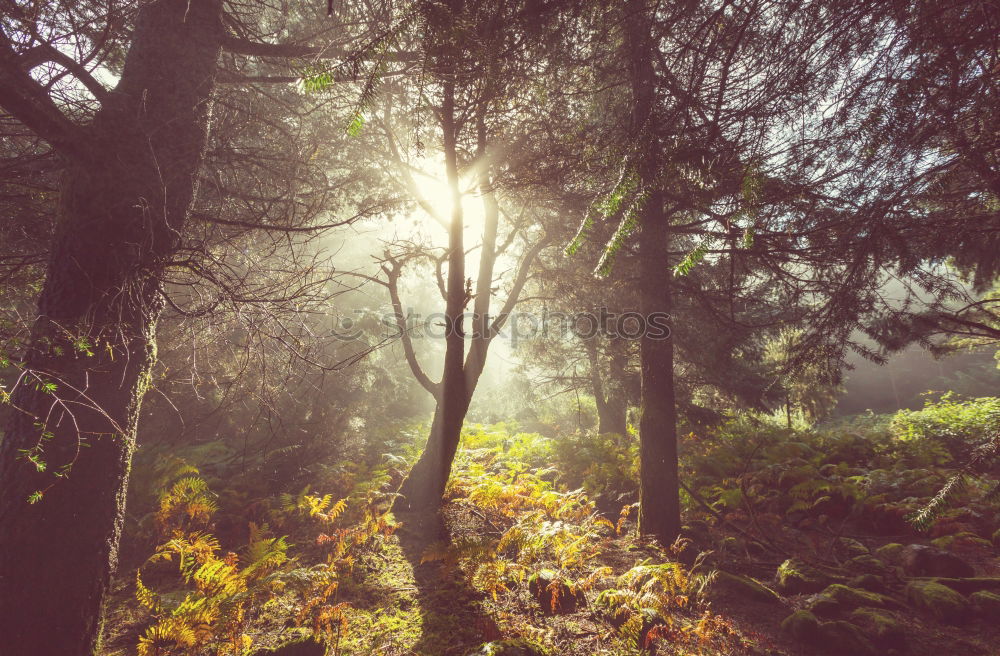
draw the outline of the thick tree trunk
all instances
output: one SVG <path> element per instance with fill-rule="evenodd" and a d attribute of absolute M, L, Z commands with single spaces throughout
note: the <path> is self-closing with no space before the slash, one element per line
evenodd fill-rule
<path fill-rule="evenodd" d="M 655 315 L 669 315 L 672 310 L 670 272 L 668 254 L 669 218 L 664 211 L 664 199 L 659 180 L 659 152 L 655 137 L 656 81 L 653 65 L 656 44 L 651 33 L 652 9 L 645 0 L 634 0 L 625 6 L 626 48 L 633 99 L 632 116 L 632 136 L 640 150 L 638 170 L 641 185 L 649 194 L 640 218 L 639 247 L 640 308 L 648 327 Z M 654 336 L 647 329 L 640 342 L 641 383 L 640 454 L 640 504 L 639 527 L 641 534 L 657 538 L 665 546 L 673 543 L 680 531 L 680 516 L 675 393 L 674 389 L 672 337 Z"/>
<path fill-rule="evenodd" d="M 30 346 L 25 356 L 25 372 L 12 399 L 17 410 L 0 444 L 0 628 L 4 656 L 91 655 L 99 638 L 101 604 L 115 566 L 123 519 L 126 488 L 140 405 L 155 356 L 155 327 L 161 308 L 159 277 L 179 245 L 180 233 L 196 191 L 195 177 L 203 156 L 221 36 L 221 0 L 158 0 L 141 8 L 121 80 L 85 132 L 90 155 L 68 164 L 61 196 L 61 213 Z M 54 383 L 54 391 L 47 391 L 41 383 Z"/>
<path fill-rule="evenodd" d="M 401 496 L 395 506 L 396 510 L 420 512 L 435 512 L 440 506 L 460 440 L 464 419 L 468 409 L 468 400 L 463 398 L 464 388 L 461 396 L 452 396 L 447 403 L 443 399 L 437 405 L 426 445 L 420 457 L 411 470 L 399 491 Z"/>
<path fill-rule="evenodd" d="M 673 543 L 680 531 L 680 514 L 676 414 L 673 368 L 673 337 L 662 338 L 646 334 L 642 337 L 640 357 L 642 382 L 639 431 L 640 439 L 640 502 L 639 525 L 641 534 L 655 537 L 665 546 Z M 667 261 L 668 222 L 663 212 L 661 194 L 653 193 L 642 218 L 639 249 L 640 265 L 640 296 L 641 312 L 647 319 L 657 313 L 669 314 L 671 310 L 671 289 Z"/>
<path fill-rule="evenodd" d="M 603 414 L 599 408 L 599 434 L 613 434 L 621 436 L 627 435 L 627 430 L 626 411 L 624 406 L 609 401 L 605 405 Z"/>

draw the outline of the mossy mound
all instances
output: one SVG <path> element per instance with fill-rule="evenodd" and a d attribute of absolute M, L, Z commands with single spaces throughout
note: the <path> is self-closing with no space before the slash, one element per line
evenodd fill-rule
<path fill-rule="evenodd" d="M 949 587 L 934 581 L 910 581 L 906 587 L 905 594 L 908 601 L 916 608 L 928 613 L 940 621 L 949 622 L 956 622 L 965 619 L 970 605 L 963 595 Z"/>
<path fill-rule="evenodd" d="M 897 565 L 901 563 L 904 547 L 901 543 L 889 543 L 882 546 L 875 550 L 874 555 L 885 563 L 892 565 Z"/>
<path fill-rule="evenodd" d="M 992 549 L 993 545 L 990 541 L 974 533 L 968 531 L 964 531 L 958 533 L 942 536 L 931 541 L 931 545 L 940 549 L 949 549 L 960 546 L 975 546 L 984 549 Z"/>
<path fill-rule="evenodd" d="M 947 586 L 964 595 L 968 595 L 980 591 L 990 591 L 1000 594 L 1000 578 L 992 577 L 971 577 L 963 578 L 941 577 L 913 577 L 912 581 L 933 582 Z"/>
<path fill-rule="evenodd" d="M 969 595 L 969 600 L 978 615 L 986 619 L 995 620 L 1000 620 L 1000 595 L 987 591 L 979 591 Z"/>
<path fill-rule="evenodd" d="M 896 605 L 891 599 L 883 595 L 865 590 L 841 584 L 834 584 L 827 587 L 822 593 L 834 601 L 841 609 L 845 611 L 864 606 L 881 608 Z"/>
<path fill-rule="evenodd" d="M 807 610 L 820 617 L 828 618 L 836 616 L 841 610 L 840 605 L 832 598 L 826 594 L 820 593 L 809 598 L 806 605 Z"/>
<path fill-rule="evenodd" d="M 882 594 L 886 591 L 886 586 L 882 579 L 874 574 L 867 573 L 857 576 L 846 583 L 849 587 L 861 589 L 871 592 Z"/>
<path fill-rule="evenodd" d="M 911 576 L 951 577 L 956 578 L 974 577 L 975 572 L 972 566 L 956 555 L 930 546 L 914 544 L 904 547 L 901 560 L 904 571 Z"/>
<path fill-rule="evenodd" d="M 806 610 L 798 610 L 793 613 L 784 619 L 781 624 L 781 632 L 791 637 L 800 642 L 811 645 L 818 643 L 821 636 L 820 629 L 820 623 L 817 617 L 812 613 Z"/>
<path fill-rule="evenodd" d="M 881 653 L 865 635 L 860 627 L 845 621 L 833 621 L 820 623 L 820 639 L 828 645 L 837 649 L 838 653 L 849 654 L 853 656 L 880 656 Z"/>
<path fill-rule="evenodd" d="M 890 566 L 880 559 L 870 554 L 862 554 L 852 558 L 845 563 L 846 568 L 852 572 L 856 572 L 874 574 L 883 574 L 889 570 Z"/>
<path fill-rule="evenodd" d="M 720 595 L 729 594 L 747 599 L 764 603 L 781 603 L 780 596 L 768 587 L 749 577 L 731 574 L 720 570 L 716 572 L 715 577 L 708 590 L 708 598 L 712 599 Z"/>
<path fill-rule="evenodd" d="M 850 557 L 854 557 L 869 554 L 869 549 L 862 543 L 856 539 L 844 537 L 839 537 L 835 542 L 835 547 L 838 553 Z"/>
<path fill-rule="evenodd" d="M 881 609 L 863 607 L 854 610 L 850 616 L 850 621 L 861 628 L 868 639 L 876 646 L 885 649 L 904 650 L 906 643 L 906 632 L 902 624 L 889 612 Z"/>
<path fill-rule="evenodd" d="M 777 589 L 786 594 L 804 594 L 821 591 L 830 583 L 830 578 L 796 558 L 792 558 L 783 562 L 777 569 L 775 581 Z"/>

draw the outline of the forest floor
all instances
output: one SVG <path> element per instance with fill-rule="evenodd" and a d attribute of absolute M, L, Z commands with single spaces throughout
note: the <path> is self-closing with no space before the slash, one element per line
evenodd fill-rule
<path fill-rule="evenodd" d="M 195 573 L 186 584 L 169 583 L 162 563 L 142 566 L 142 581 L 160 590 L 155 601 L 136 601 L 138 583 L 134 574 L 117 579 L 107 622 L 108 639 L 102 656 L 132 655 L 151 656 L 218 654 L 286 654 L 271 650 L 296 637 L 321 634 L 326 645 L 315 651 L 288 651 L 287 655 L 371 656 L 630 656 L 639 654 L 784 656 L 827 655 L 989 656 L 1000 653 L 1000 564 L 994 515 L 972 501 L 942 514 L 923 532 L 899 521 L 894 503 L 911 507 L 926 502 L 942 479 L 925 482 L 919 495 L 912 480 L 932 469 L 885 478 L 895 492 L 880 494 L 874 481 L 853 501 L 843 485 L 859 475 L 841 477 L 826 465 L 844 453 L 820 454 L 811 465 L 824 471 L 809 478 L 806 466 L 789 457 L 780 464 L 780 479 L 755 489 L 768 475 L 767 455 L 728 487 L 700 487 L 712 499 L 687 509 L 683 539 L 670 551 L 637 538 L 627 505 L 621 518 L 610 515 L 581 489 L 569 490 L 552 482 L 552 469 L 526 468 L 519 446 L 478 435 L 460 455 L 441 514 L 394 516 L 358 507 L 357 512 L 304 493 L 285 505 L 313 508 L 297 519 L 275 513 L 295 550 L 294 557 L 276 559 L 265 575 L 251 573 L 266 551 L 278 538 L 262 538 L 239 553 L 204 559 L 202 568 L 224 568 L 227 561 L 242 579 L 223 595 Z M 197 616 L 185 610 L 190 601 L 209 605 L 213 612 Z M 726 504 L 734 485 L 744 491 L 743 502 Z M 882 480 L 873 460 L 864 474 L 871 481 Z M 175 627 L 179 620 L 188 621 L 190 640 Z M 762 499 L 779 500 L 780 514 Z"/>
<path fill-rule="evenodd" d="M 575 656 L 638 654 L 636 637 L 615 630 L 608 616 L 595 608 L 596 588 L 585 593 L 587 600 L 572 611 L 549 612 L 523 584 L 492 596 L 470 584 L 465 573 L 453 563 L 422 560 L 442 540 L 459 544 L 496 531 L 480 514 L 461 504 L 449 503 L 443 510 L 444 523 L 404 515 L 395 533 L 356 561 L 351 577 L 343 581 L 336 600 L 347 603 L 344 628 L 330 645 L 329 654 L 359 656 L 467 656 L 486 643 L 521 638 L 541 647 L 545 654 Z M 686 634 L 672 649 L 666 641 L 648 654 L 725 654 L 805 656 L 815 654 L 865 654 L 850 643 L 805 644 L 781 629 L 782 620 L 809 603 L 810 595 L 804 594 L 760 598 L 738 587 L 726 589 L 680 611 L 678 629 Z M 906 605 L 902 577 L 883 590 L 900 604 L 891 604 L 890 614 L 905 636 L 897 649 L 875 647 L 875 653 L 927 656 L 1000 654 L 1000 626 L 988 618 L 955 618 L 943 622 Z M 590 562 L 593 568 L 608 567 L 606 586 L 639 562 L 668 560 L 663 550 L 626 536 L 608 536 L 599 542 L 600 554 Z M 117 634 L 105 656 L 132 654 L 137 632 L 148 617 L 127 600 L 134 591 L 122 581 L 117 592 L 120 604 L 109 622 Z M 256 622 L 256 647 L 278 644 L 303 633 L 286 625 L 296 609 L 290 607 L 264 615 Z M 744 555 L 729 562 L 729 571 L 771 585 L 781 554 Z M 1000 574 L 1000 563 L 995 559 L 979 559 L 977 573 L 992 577 Z M 693 635 L 700 619 L 712 618 L 702 634 Z M 867 540 L 872 552 L 878 550 L 880 540 Z"/>
<path fill-rule="evenodd" d="M 421 558 L 438 537 L 423 530 L 410 528 L 404 523 L 378 556 L 363 564 L 362 581 L 369 581 L 344 597 L 350 600 L 349 628 L 337 653 L 356 655 L 415 656 L 466 656 L 487 642 L 524 638 L 539 645 L 552 655 L 581 656 L 638 653 L 630 636 L 621 636 L 589 601 L 570 612 L 548 612 L 524 585 L 493 597 L 468 584 L 461 570 L 440 562 L 421 562 Z M 864 653 L 850 643 L 804 644 L 781 629 L 782 620 L 808 603 L 809 595 L 802 594 L 764 600 L 743 594 L 740 588 L 723 591 L 699 606 L 698 613 L 688 613 L 688 631 L 692 631 L 699 613 L 711 613 L 715 624 L 695 640 L 686 637 L 675 651 L 666 645 L 646 653 L 681 654 L 728 654 L 805 656 L 819 653 L 852 655 Z M 890 599 L 900 599 L 890 612 L 905 636 L 899 649 L 875 647 L 877 653 L 903 653 L 915 656 L 1000 655 L 1000 627 L 993 620 L 954 617 L 954 622 L 941 622 L 906 605 L 902 577 L 884 591 Z M 601 545 L 601 555 L 592 562 L 594 567 L 610 566 L 609 583 L 639 562 L 665 558 L 663 550 L 623 537 L 608 537 Z M 446 538 L 456 543 L 479 536 L 491 530 L 480 517 L 455 504 L 444 509 Z M 732 571 L 770 584 L 782 557 L 745 557 Z M 996 559 L 980 562 L 980 573 L 994 577 L 1000 573 Z M 872 551 L 881 545 L 872 540 Z"/>

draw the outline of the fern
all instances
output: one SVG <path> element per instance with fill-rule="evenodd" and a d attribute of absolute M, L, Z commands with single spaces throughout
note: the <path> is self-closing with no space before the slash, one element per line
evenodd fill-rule
<path fill-rule="evenodd" d="M 604 590 L 598 595 L 597 602 L 621 634 L 631 637 L 641 649 L 649 649 L 658 639 L 682 638 L 684 634 L 675 635 L 670 630 L 678 615 L 687 611 L 709 581 L 711 576 L 693 576 L 678 562 L 654 563 L 651 559 L 647 559 L 619 576 L 614 588 Z M 660 628 L 653 628 L 658 623 L 663 623 Z M 700 557 L 695 567 L 701 564 Z"/>
<path fill-rule="evenodd" d="M 146 608 L 154 613 L 159 612 L 161 607 L 160 597 L 153 592 L 142 583 L 140 570 L 136 570 L 136 598 L 142 607 Z"/>
<path fill-rule="evenodd" d="M 199 527 L 206 527 L 211 518 L 218 509 L 214 495 L 204 480 L 196 475 L 186 475 L 173 482 L 171 486 L 160 494 L 159 508 L 155 516 L 156 522 L 164 534 L 177 530 Z M 186 466 L 181 471 L 191 471 Z"/>
<path fill-rule="evenodd" d="M 137 651 L 140 656 L 165 656 L 169 654 L 189 654 L 211 645 L 218 656 L 246 654 L 254 641 L 247 631 L 250 613 L 288 583 L 283 577 L 289 561 L 287 538 L 270 536 L 266 525 L 250 524 L 250 540 L 244 551 L 244 567 L 236 553 L 221 554 L 219 540 L 204 531 L 184 531 L 185 522 L 180 516 L 187 514 L 204 514 L 209 518 L 214 509 L 211 492 L 203 480 L 196 476 L 184 475 L 161 494 L 161 514 L 165 525 L 174 527 L 171 537 L 157 548 L 145 563 L 176 562 L 178 576 L 188 590 L 183 600 L 172 610 L 165 609 L 161 597 L 143 583 L 140 569 L 136 575 L 136 597 L 140 604 L 153 614 L 154 621 L 138 640 Z M 308 584 L 300 588 L 293 586 L 303 599 L 303 621 L 325 630 L 333 620 L 329 610 L 323 605 L 336 587 L 336 574 L 328 563 L 324 575 L 308 578 Z M 308 488 L 299 495 L 284 499 L 291 509 L 300 510 L 305 516 L 318 515 L 337 507 L 330 495 L 319 497 L 308 495 Z"/>

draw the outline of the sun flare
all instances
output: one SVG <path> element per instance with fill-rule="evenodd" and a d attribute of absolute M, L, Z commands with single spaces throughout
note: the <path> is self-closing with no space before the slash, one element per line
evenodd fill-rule
<path fill-rule="evenodd" d="M 453 198 L 443 166 L 432 169 L 423 169 L 413 177 L 421 198 L 431 211 L 446 225 L 450 222 L 453 209 Z M 459 185 L 461 200 L 462 218 L 467 235 L 473 239 L 482 234 L 484 219 L 482 201 L 477 189 L 466 180 L 460 178 Z"/>

